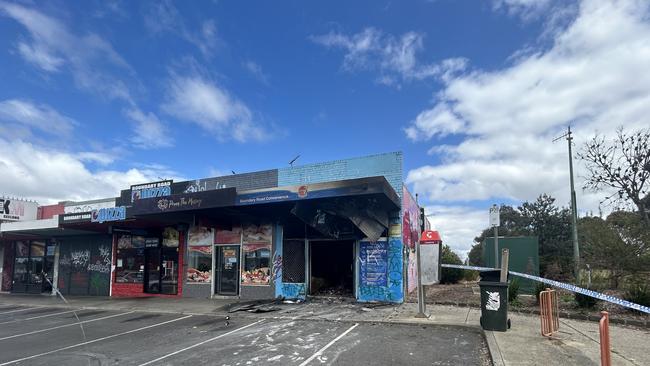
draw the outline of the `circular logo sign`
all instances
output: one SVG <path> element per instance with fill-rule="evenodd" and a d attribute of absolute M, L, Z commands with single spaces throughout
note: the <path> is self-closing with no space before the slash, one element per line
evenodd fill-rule
<path fill-rule="evenodd" d="M 307 186 L 300 186 L 298 190 L 298 196 L 301 198 L 303 198 L 307 196 L 308 192 Z"/>

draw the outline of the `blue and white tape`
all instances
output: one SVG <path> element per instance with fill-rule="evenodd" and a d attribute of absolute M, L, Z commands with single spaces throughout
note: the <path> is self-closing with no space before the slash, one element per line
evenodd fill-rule
<path fill-rule="evenodd" d="M 579 287 L 574 285 L 527 274 L 513 271 L 509 271 L 510 274 L 516 276 L 540 282 L 559 288 L 578 293 L 625 307 L 650 314 L 650 307 L 645 306 L 615 297 Z M 493 268 L 447 264 L 442 264 L 442 267 L 481 271 L 490 270 L 496 270 Z"/>

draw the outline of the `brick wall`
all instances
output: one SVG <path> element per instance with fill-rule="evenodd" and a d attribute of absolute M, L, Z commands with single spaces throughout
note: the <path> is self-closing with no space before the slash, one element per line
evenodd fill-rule
<path fill-rule="evenodd" d="M 402 152 L 391 152 L 382 154 L 346 159 L 332 161 L 278 169 L 278 186 L 286 186 L 315 183 L 376 176 L 384 176 L 397 194 L 401 197 L 402 193 L 403 156 Z"/>

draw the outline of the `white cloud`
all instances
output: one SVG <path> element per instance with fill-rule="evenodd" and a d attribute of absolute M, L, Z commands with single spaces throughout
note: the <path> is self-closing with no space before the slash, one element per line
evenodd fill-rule
<path fill-rule="evenodd" d="M 206 20 L 201 22 L 199 30 L 190 30 L 186 24 L 181 14 L 171 1 L 167 0 L 154 3 L 147 11 L 144 18 L 147 29 L 154 34 L 168 32 L 176 35 L 191 43 L 199 49 L 204 56 L 211 57 L 219 43 L 219 39 L 217 35 L 216 25 L 213 20 Z"/>
<path fill-rule="evenodd" d="M 18 42 L 18 52 L 28 62 L 46 72 L 58 72 L 62 70 L 70 70 L 76 85 L 80 88 L 110 99 L 118 99 L 133 103 L 131 94 L 125 81 L 106 71 L 112 68 L 117 69 L 121 74 L 133 72 L 130 66 L 113 48 L 110 44 L 96 34 L 77 35 L 72 33 L 62 22 L 35 9 L 12 3 L 0 2 L 0 13 L 13 19 L 25 27 L 31 37 L 29 42 L 22 41 Z"/>
<path fill-rule="evenodd" d="M 46 105 L 37 105 L 27 100 L 13 99 L 9 99 L 0 102 L 0 124 L 21 124 L 26 126 L 31 129 L 37 129 L 43 132 L 56 135 L 65 136 L 69 135 L 72 131 L 73 127 L 77 124 L 73 119 L 62 115 L 52 108 Z"/>
<path fill-rule="evenodd" d="M 167 86 L 167 101 L 162 107 L 163 111 L 181 120 L 195 124 L 220 139 L 233 139 L 240 142 L 266 140 L 269 136 L 269 132 L 253 120 L 252 112 L 245 104 L 216 83 L 197 75 L 187 76 L 172 75 Z"/>
<path fill-rule="evenodd" d="M 417 53 L 423 49 L 424 35 L 414 32 L 408 32 L 399 37 L 384 33 L 375 28 L 369 27 L 356 34 L 348 35 L 332 31 L 328 34 L 309 37 L 312 41 L 328 48 L 337 48 L 342 49 L 346 52 L 343 63 L 343 68 L 348 71 L 363 70 L 379 71 L 378 83 L 389 85 L 399 85 L 399 81 L 407 81 L 420 80 L 432 77 L 448 77 L 466 67 L 466 60 L 462 58 L 447 59 L 435 64 L 423 64 L 417 58 Z"/>
<path fill-rule="evenodd" d="M 243 63 L 244 68 L 254 77 L 259 81 L 264 84 L 267 85 L 269 84 L 269 80 L 268 75 L 265 74 L 262 69 L 260 65 L 250 60 L 248 60 Z"/>
<path fill-rule="evenodd" d="M 125 113 L 135 124 L 134 129 L 134 135 L 130 140 L 136 146 L 142 148 L 160 148 L 173 146 L 173 141 L 166 126 L 159 120 L 157 116 L 150 112 L 146 114 L 137 108 L 132 108 L 125 111 Z"/>
<path fill-rule="evenodd" d="M 430 206 L 425 206 L 425 211 L 433 229 L 440 232 L 443 244 L 448 245 L 465 260 L 473 244 L 473 239 L 480 234 L 481 229 L 488 226 L 488 208 L 481 210 L 470 207 L 457 205 L 451 206 L 432 205 Z M 476 227 L 482 228 L 477 232 Z"/>
<path fill-rule="evenodd" d="M 170 173 L 155 167 L 134 168 L 122 171 L 112 170 L 92 170 L 83 162 L 91 160 L 106 160 L 107 158 L 94 153 L 83 152 L 78 154 L 49 149 L 20 140 L 8 141 L 0 138 L 0 167 L 3 177 L 0 181 L 0 193 L 15 195 L 37 200 L 42 204 L 46 204 L 64 200 L 84 200 L 118 196 L 121 189 L 127 188 L 132 184 L 154 181 L 160 176 Z"/>
<path fill-rule="evenodd" d="M 534 200 L 540 193 L 548 193 L 558 198 L 557 203 L 566 206 L 569 201 L 567 146 L 565 139 L 552 143 L 553 138 L 562 134 L 570 122 L 575 138 L 575 151 L 596 132 L 610 135 L 622 124 L 628 131 L 647 126 L 647 117 L 650 113 L 650 74 L 646 71 L 650 63 L 650 3 L 643 1 L 606 1 L 584 0 L 572 22 L 555 34 L 550 47 L 546 46 L 520 53 L 512 64 L 499 70 L 489 71 L 478 70 L 448 78 L 434 105 L 419 114 L 404 131 L 412 141 L 429 140 L 448 134 L 454 134 L 463 141 L 456 145 L 436 145 L 429 152 L 441 154 L 441 164 L 423 166 L 409 171 L 407 181 L 415 185 L 415 190 L 432 202 L 446 202 L 451 205 L 480 200 L 510 199 L 515 201 Z M 581 186 L 585 173 L 580 160 L 574 159 L 579 210 L 598 212 L 598 203 L 603 194 L 582 191 Z M 472 228 L 475 237 L 485 225 Z"/>

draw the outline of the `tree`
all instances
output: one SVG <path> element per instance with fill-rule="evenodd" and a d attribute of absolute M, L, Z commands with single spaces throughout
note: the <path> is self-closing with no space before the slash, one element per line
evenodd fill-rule
<path fill-rule="evenodd" d="M 650 173 L 650 129 L 642 129 L 626 135 L 622 127 L 618 129 L 616 139 L 608 140 L 603 136 L 597 135 L 585 144 L 582 151 L 578 155 L 585 163 L 588 172 L 585 188 L 597 191 L 609 188 L 614 189 L 614 193 L 608 196 L 601 202 L 620 203 L 629 200 L 635 205 L 645 224 L 650 226 L 650 219 L 648 215 L 648 209 L 650 209 L 649 185 Z"/>
<path fill-rule="evenodd" d="M 481 242 L 474 244 L 468 254 L 468 264 L 472 266 L 484 266 L 484 262 L 482 256 L 482 252 L 483 248 L 482 242 Z"/>
<path fill-rule="evenodd" d="M 555 206 L 555 198 L 542 193 L 534 202 L 524 202 L 521 207 L 514 208 L 508 205 L 500 205 L 500 218 L 499 235 L 508 236 L 537 236 L 539 241 L 540 257 L 540 267 L 542 275 L 550 274 L 555 279 L 568 279 L 572 270 L 571 219 L 570 212 L 567 208 Z M 469 254 L 470 263 L 478 263 L 482 258 L 482 243 L 485 238 L 493 236 L 493 228 L 485 228 L 479 236 L 474 239 L 475 244 Z"/>
<path fill-rule="evenodd" d="M 645 226 L 641 217 L 633 212 L 617 211 L 612 213 L 604 220 L 598 217 L 585 217 L 580 219 L 579 223 L 581 238 L 583 259 L 595 269 L 606 269 L 609 273 L 610 285 L 614 288 L 618 287 L 623 277 L 641 270 L 647 266 L 647 257 L 650 250 L 650 231 Z"/>
<path fill-rule="evenodd" d="M 559 273 L 554 274 L 557 279 L 567 279 L 572 271 L 573 258 L 572 255 L 571 232 L 571 213 L 569 209 L 565 207 L 560 208 L 555 205 L 555 198 L 543 193 L 533 202 L 524 202 L 519 209 L 531 235 L 537 235 L 539 242 L 540 261 L 541 273 L 548 274 L 547 268 L 552 265 L 557 265 L 559 268 Z"/>

